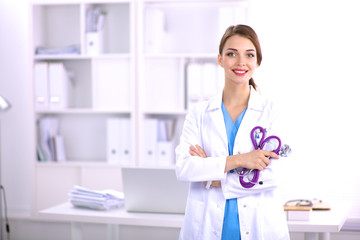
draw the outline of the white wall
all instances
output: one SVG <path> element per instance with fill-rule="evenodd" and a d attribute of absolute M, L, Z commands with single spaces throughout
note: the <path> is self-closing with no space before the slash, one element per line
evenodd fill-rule
<path fill-rule="evenodd" d="M 283 188 L 285 198 L 320 198 L 334 204 L 352 198 L 360 199 L 360 178 L 358 172 L 360 161 L 358 154 L 360 111 L 358 106 L 360 99 L 358 92 L 360 85 L 360 76 L 358 69 L 360 50 L 360 24 L 359 5 L 356 1 L 310 0 L 295 1 L 279 0 L 254 0 L 252 3 L 251 24 L 258 33 L 263 49 L 263 62 L 258 71 L 256 78 L 262 92 L 272 96 L 283 104 L 284 126 L 288 131 L 287 139 L 293 150 L 293 154 L 291 158 L 285 160 L 287 169 L 283 176 Z M 355 212 L 351 212 L 351 216 L 360 217 L 360 208 Z"/>
<path fill-rule="evenodd" d="M 29 80 L 30 69 L 29 58 L 29 31 L 28 26 L 29 22 L 28 13 L 27 0 L 18 0 L 12 1 L 4 0 L 0 0 L 0 94 L 8 99 L 13 106 L 11 110 L 1 116 L 1 157 L 2 161 L 1 166 L 1 180 L 6 189 L 7 201 L 10 214 L 26 213 L 30 212 L 32 174 L 31 161 L 33 159 L 34 149 L 31 149 L 32 134 L 33 128 L 31 93 L 32 84 Z"/>

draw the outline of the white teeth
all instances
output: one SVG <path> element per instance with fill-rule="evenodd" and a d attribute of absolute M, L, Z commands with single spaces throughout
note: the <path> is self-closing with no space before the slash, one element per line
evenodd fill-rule
<path fill-rule="evenodd" d="M 247 71 L 236 71 L 236 70 L 233 72 L 237 73 L 242 74 L 246 72 Z"/>

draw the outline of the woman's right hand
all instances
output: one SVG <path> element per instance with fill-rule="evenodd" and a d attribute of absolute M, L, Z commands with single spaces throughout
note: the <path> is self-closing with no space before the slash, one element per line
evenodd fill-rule
<path fill-rule="evenodd" d="M 250 169 L 256 169 L 261 171 L 265 169 L 267 165 L 269 165 L 271 161 L 270 158 L 280 159 L 279 158 L 279 157 L 276 153 L 268 151 L 262 150 L 255 150 L 249 153 L 241 154 L 243 158 L 242 164 L 242 168 L 243 167 Z"/>
<path fill-rule="evenodd" d="M 253 151 L 248 153 L 240 154 L 229 156 L 227 158 L 225 170 L 225 172 L 229 171 L 235 168 L 239 168 L 240 167 L 250 169 L 256 169 L 261 171 L 265 169 L 267 165 L 269 165 L 271 161 L 271 158 L 278 159 L 279 159 L 279 157 L 276 153 L 268 151 L 262 150 L 255 150 Z"/>

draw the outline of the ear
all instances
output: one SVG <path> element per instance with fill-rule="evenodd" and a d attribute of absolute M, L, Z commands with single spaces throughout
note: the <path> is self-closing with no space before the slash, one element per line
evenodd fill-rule
<path fill-rule="evenodd" d="M 222 67 L 223 67 L 222 58 L 221 54 L 218 54 L 218 64 Z"/>

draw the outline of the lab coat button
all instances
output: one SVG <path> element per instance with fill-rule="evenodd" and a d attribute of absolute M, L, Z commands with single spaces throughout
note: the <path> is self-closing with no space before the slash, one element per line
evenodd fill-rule
<path fill-rule="evenodd" d="M 247 235 L 249 235 L 249 232 L 246 232 Z"/>
<path fill-rule="evenodd" d="M 245 204 L 242 206 L 245 208 L 248 206 Z"/>
<path fill-rule="evenodd" d="M 213 233 L 216 237 L 218 234 L 216 230 L 214 230 Z"/>

